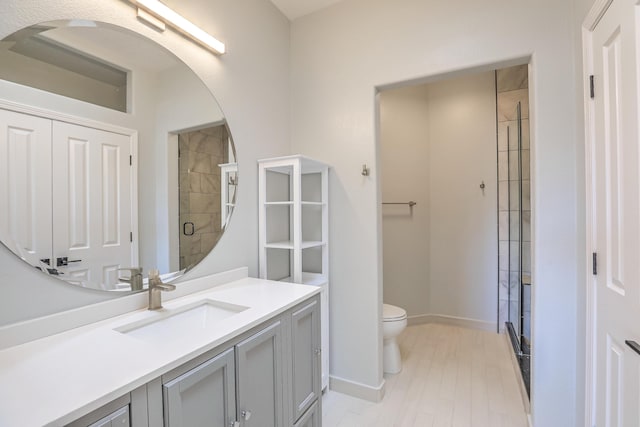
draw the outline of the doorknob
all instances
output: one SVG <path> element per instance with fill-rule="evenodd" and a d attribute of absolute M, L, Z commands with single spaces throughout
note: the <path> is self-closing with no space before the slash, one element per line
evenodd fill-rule
<path fill-rule="evenodd" d="M 241 413 L 242 416 L 245 421 L 248 421 L 251 417 L 252 414 L 251 411 L 245 410 L 244 409 Z"/>
<path fill-rule="evenodd" d="M 81 259 L 75 260 L 68 260 L 68 257 L 59 257 L 57 258 L 56 259 L 56 266 L 59 267 L 66 266 L 70 263 L 74 263 L 83 261 Z"/>

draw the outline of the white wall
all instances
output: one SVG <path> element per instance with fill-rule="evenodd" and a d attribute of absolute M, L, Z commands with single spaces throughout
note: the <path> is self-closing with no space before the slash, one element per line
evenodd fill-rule
<path fill-rule="evenodd" d="M 9 0 L 3 3 L 2 19 L 0 23 L 0 39 L 19 29 L 39 22 L 60 19 L 84 18 L 107 22 L 137 31 L 163 45 L 191 67 L 213 93 L 224 111 L 236 144 L 239 167 L 238 203 L 226 233 L 213 251 L 188 277 L 196 277 L 247 265 L 252 275 L 257 275 L 257 159 L 289 153 L 289 23 L 268 0 L 246 0 L 242 2 L 227 0 L 172 0 L 165 3 L 227 43 L 228 53 L 219 58 L 170 30 L 163 33 L 158 33 L 139 22 L 131 4 L 117 0 L 52 0 L 45 2 L 38 0 Z M 108 294 L 69 286 L 61 282 L 33 272 L 33 268 L 22 263 L 3 246 L 0 250 L 0 281 L 3 291 L 0 307 L 0 325 L 7 324 L 111 298 Z"/>
<path fill-rule="evenodd" d="M 384 301 L 405 308 L 410 318 L 424 321 L 431 315 L 472 321 L 475 326 L 496 331 L 497 301 L 497 235 L 496 106 L 495 73 L 491 71 L 428 84 L 383 91 L 380 95 L 380 143 L 382 186 L 382 201 L 415 201 L 419 204 L 411 210 L 406 206 L 387 205 L 382 208 L 383 228 L 383 277 Z M 485 182 L 484 192 L 479 187 L 481 182 Z"/>
<path fill-rule="evenodd" d="M 432 159 L 430 154 L 429 85 L 420 85 L 385 91 L 379 95 L 381 179 L 382 200 L 387 202 L 416 201 L 417 205 L 412 209 L 405 205 L 387 205 L 382 208 L 383 232 L 383 302 L 403 307 L 411 318 L 430 313 L 430 283 L 429 276 L 431 269 L 430 255 L 430 180 Z"/>
<path fill-rule="evenodd" d="M 332 374 L 373 388 L 382 383 L 380 317 L 382 278 L 380 270 L 380 210 L 378 188 L 375 88 L 396 82 L 433 76 L 464 69 L 486 70 L 513 65 L 531 56 L 532 135 L 533 251 L 533 342 L 532 415 L 535 426 L 560 427 L 576 425 L 576 342 L 577 320 L 576 311 L 578 246 L 583 230 L 577 228 L 576 117 L 574 74 L 573 12 L 570 2 L 553 1 L 517 2 L 462 0 L 455 2 L 428 2 L 417 0 L 349 0 L 295 21 L 291 28 L 292 84 L 292 149 L 333 165 L 331 183 L 331 234 Z M 371 176 L 365 179 L 359 174 L 363 162 L 373 166 Z"/>

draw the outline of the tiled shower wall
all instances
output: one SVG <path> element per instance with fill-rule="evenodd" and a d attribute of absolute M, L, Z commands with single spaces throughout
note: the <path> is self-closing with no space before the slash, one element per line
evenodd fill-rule
<path fill-rule="evenodd" d="M 180 181 L 180 269 L 196 264 L 205 257 L 216 244 L 222 234 L 221 219 L 221 176 L 219 164 L 227 163 L 228 156 L 229 136 L 225 125 L 179 134 L 180 159 L 179 164 Z M 193 236 L 185 234 L 184 224 L 193 222 Z M 190 234 L 192 227 L 188 224 L 186 231 Z"/>
<path fill-rule="evenodd" d="M 523 275 L 530 275 L 531 265 L 531 211 L 530 188 L 530 153 L 528 75 L 528 65 L 523 65 L 496 71 L 498 138 L 498 156 L 499 266 L 499 293 L 498 316 L 500 330 L 504 329 L 506 321 L 510 320 L 519 334 L 519 270 L 520 220 L 522 224 Z M 520 219 L 520 197 L 518 149 L 517 103 L 521 102 L 522 134 L 522 217 Z M 530 312 L 524 312 L 524 333 L 528 336 Z M 530 310 L 530 304 L 526 304 L 526 310 Z"/>

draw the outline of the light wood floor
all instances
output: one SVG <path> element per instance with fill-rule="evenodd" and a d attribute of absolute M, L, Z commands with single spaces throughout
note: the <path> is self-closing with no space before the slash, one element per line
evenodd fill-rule
<path fill-rule="evenodd" d="M 399 338 L 404 368 L 398 375 L 386 375 L 386 392 L 383 401 L 376 404 L 331 391 L 323 395 L 323 427 L 499 427 L 528 427 L 527 420 L 515 371 L 510 358 L 508 345 L 502 335 L 441 324 L 426 324 L 408 327 Z"/>

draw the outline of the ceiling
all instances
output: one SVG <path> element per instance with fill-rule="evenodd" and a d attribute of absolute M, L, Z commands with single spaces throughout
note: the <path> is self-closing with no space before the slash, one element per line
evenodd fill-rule
<path fill-rule="evenodd" d="M 271 0 L 273 4 L 275 4 L 288 19 L 292 21 L 299 17 L 306 15 L 339 2 L 343 0 Z"/>

